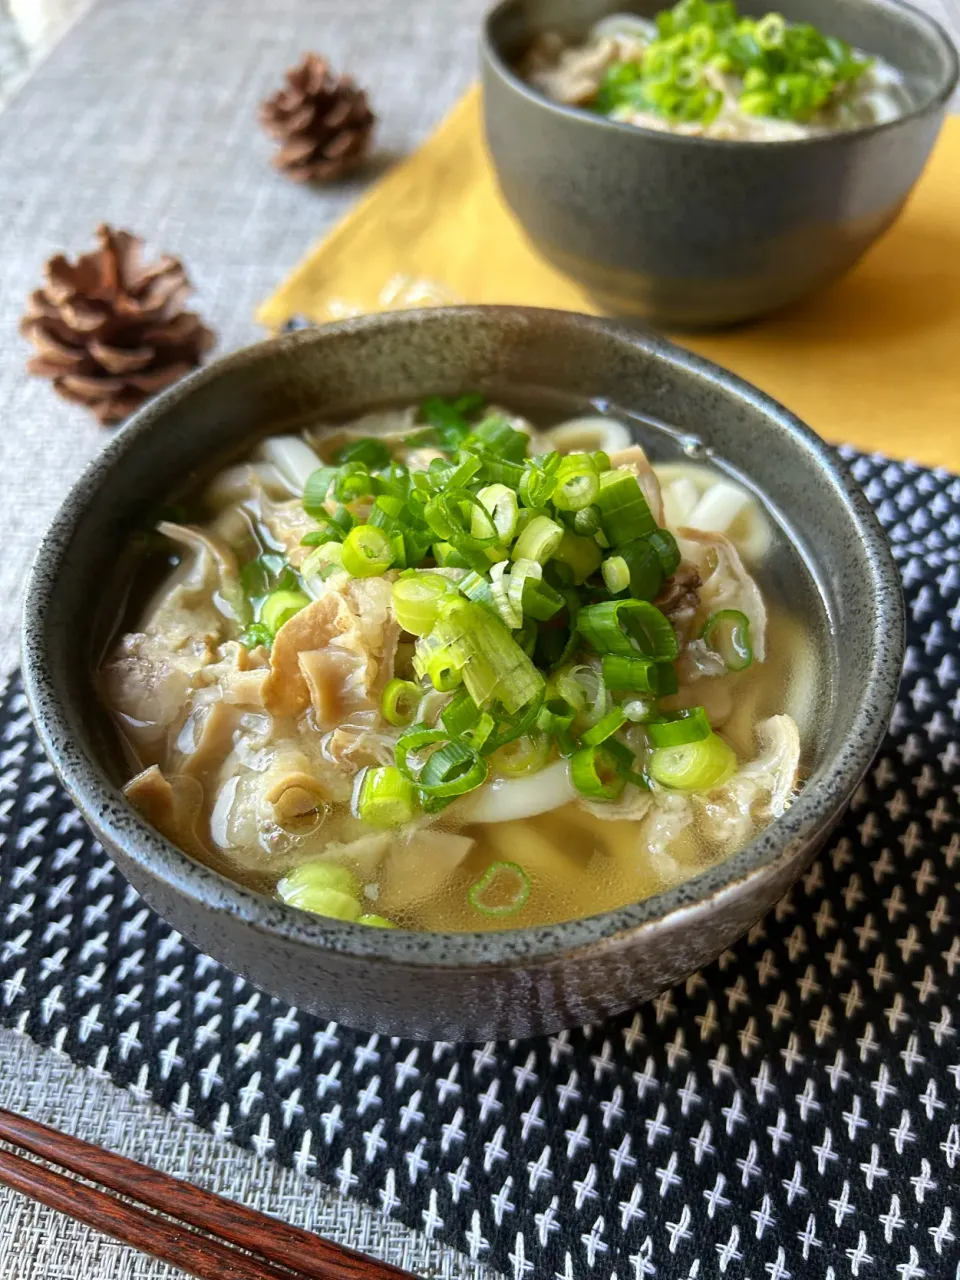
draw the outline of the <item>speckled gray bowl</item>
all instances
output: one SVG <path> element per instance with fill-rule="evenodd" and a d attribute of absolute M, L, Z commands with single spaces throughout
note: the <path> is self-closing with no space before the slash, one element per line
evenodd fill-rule
<path fill-rule="evenodd" d="M 629 11 L 651 17 L 667 0 L 505 0 L 487 16 L 482 43 L 485 119 L 488 144 L 504 196 L 540 253 L 588 289 L 606 313 L 643 316 L 664 327 L 687 328 L 724 325 L 756 317 L 802 298 L 847 271 L 897 216 L 924 167 L 958 78 L 957 54 L 945 33 L 932 19 L 898 0 L 783 0 L 742 4 L 742 11 L 757 14 L 774 7 L 792 21 L 808 21 L 890 62 L 903 72 L 915 107 L 900 119 L 884 125 L 795 142 L 751 143 L 692 138 L 615 123 L 589 111 L 559 106 L 522 82 L 511 68 L 535 34 L 550 29 L 575 39 L 607 13 Z"/>
<path fill-rule="evenodd" d="M 26 593 L 22 661 L 27 694 L 45 748 L 75 802 L 123 873 L 163 917 L 204 950 L 269 992 L 324 1016 L 385 1033 L 448 1039 L 518 1037 L 582 1023 L 635 1004 L 711 960 L 780 898 L 823 842 L 879 746 L 892 711 L 902 659 L 903 612 L 899 582 L 885 539 L 865 499 L 826 445 L 786 410 L 717 366 L 626 326 L 562 312 L 508 308 L 457 308 L 365 318 L 273 340 L 218 361 L 156 398 L 113 439 L 71 492 L 40 548 Z M 167 843 L 123 800 L 115 746 L 92 688 L 110 572 L 133 531 L 189 477 L 282 423 L 349 412 L 383 401 L 416 401 L 427 393 L 454 394 L 477 389 L 504 402 L 542 388 L 569 410 L 597 397 L 695 433 L 725 462 L 747 476 L 780 514 L 813 571 L 815 624 L 829 703 L 808 783 L 793 808 L 741 853 L 684 885 L 637 905 L 561 925 L 487 934 L 427 934 L 384 931 L 313 917 L 237 886 Z"/>

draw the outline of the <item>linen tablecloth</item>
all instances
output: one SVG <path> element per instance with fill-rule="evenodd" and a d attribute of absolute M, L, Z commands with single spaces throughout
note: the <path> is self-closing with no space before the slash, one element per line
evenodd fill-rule
<path fill-rule="evenodd" d="M 14 665 L 20 584 L 37 539 L 73 478 L 103 441 L 99 427 L 23 372 L 25 349 L 14 335 L 24 298 L 38 282 L 43 261 L 53 252 L 86 250 L 96 223 L 106 219 L 146 235 L 149 249 L 182 255 L 198 288 L 196 306 L 219 333 L 221 352 L 258 338 L 254 307 L 349 205 L 372 177 L 421 141 L 475 74 L 476 29 L 485 1 L 356 0 L 347 8 L 333 0 L 167 0 L 102 0 L 64 39 L 0 115 L 0 219 L 3 253 L 0 289 L 0 471 L 6 482 L 0 517 L 0 664 Z M 0 1102 L 255 1204 L 425 1274 L 459 1277 L 491 1274 L 375 1212 L 200 1132 L 175 1116 L 149 1106 L 11 1032 L 0 1033 Z M 329 191 L 305 190 L 283 180 L 269 168 L 271 145 L 256 126 L 256 105 L 302 51 L 318 48 L 368 86 L 381 120 L 377 155 L 368 173 Z M 159 1280 L 181 1274 L 12 1195 L 0 1192 L 0 1275 L 6 1280 Z M 927 0 L 927 7 L 960 34 L 958 0 Z"/>

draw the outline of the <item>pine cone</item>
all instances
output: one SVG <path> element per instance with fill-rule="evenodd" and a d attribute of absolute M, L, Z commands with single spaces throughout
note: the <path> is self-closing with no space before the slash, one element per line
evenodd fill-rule
<path fill-rule="evenodd" d="M 337 179 L 358 166 L 365 157 L 376 118 L 369 107 L 366 95 L 349 76 L 333 76 L 326 60 L 313 53 L 307 53 L 298 66 L 286 72 L 287 85 L 260 106 L 260 119 L 263 127 L 282 144 L 273 164 L 296 181 L 328 181 Z"/>
<path fill-rule="evenodd" d="M 146 399 L 196 367 L 216 339 L 195 313 L 183 310 L 183 304 L 192 287 L 179 260 L 165 255 L 150 266 L 141 262 L 142 239 L 102 224 L 96 232 L 101 248 L 70 263 L 62 254 L 51 258 L 46 267 L 47 284 L 32 294 L 19 330 L 40 353 L 28 361 L 28 371 L 52 379 L 55 390 L 66 399 L 88 406 L 103 426 L 120 422 Z"/>

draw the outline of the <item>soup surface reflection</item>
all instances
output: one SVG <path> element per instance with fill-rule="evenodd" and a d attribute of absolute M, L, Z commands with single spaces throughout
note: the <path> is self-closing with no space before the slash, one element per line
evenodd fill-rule
<path fill-rule="evenodd" d="M 467 395 L 269 438 L 246 460 L 226 468 L 142 539 L 154 558 L 139 557 L 126 615 L 100 669 L 100 686 L 131 763 L 126 796 L 167 839 L 247 885 L 315 913 L 381 927 L 462 931 L 558 922 L 641 900 L 733 854 L 788 807 L 797 792 L 823 691 L 811 631 L 777 591 L 787 539 L 753 494 L 719 469 L 681 457 L 652 462 L 617 416 L 597 414 L 545 425 Z"/>

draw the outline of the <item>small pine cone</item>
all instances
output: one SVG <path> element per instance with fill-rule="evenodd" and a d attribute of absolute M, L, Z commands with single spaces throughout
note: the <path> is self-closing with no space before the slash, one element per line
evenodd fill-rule
<path fill-rule="evenodd" d="M 330 181 L 339 178 L 358 166 L 365 159 L 376 118 L 369 107 L 366 95 L 349 76 L 332 74 L 327 61 L 313 53 L 307 53 L 298 66 L 286 72 L 287 85 L 261 104 L 260 119 L 263 127 L 282 144 L 273 165 L 296 181 Z"/>
<path fill-rule="evenodd" d="M 51 379 L 55 390 L 66 399 L 86 405 L 104 426 L 120 422 L 151 396 L 198 366 L 216 339 L 195 313 L 183 309 L 184 300 L 192 288 L 180 261 L 166 255 L 149 266 L 141 262 L 142 239 L 102 224 L 96 231 L 101 248 L 72 262 L 58 254 L 46 264 L 47 285 L 32 294 L 19 330 L 40 353 L 28 361 L 29 372 Z"/>

